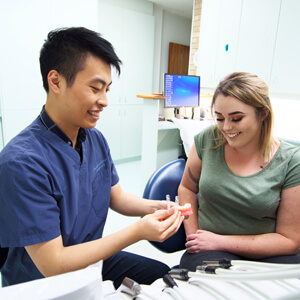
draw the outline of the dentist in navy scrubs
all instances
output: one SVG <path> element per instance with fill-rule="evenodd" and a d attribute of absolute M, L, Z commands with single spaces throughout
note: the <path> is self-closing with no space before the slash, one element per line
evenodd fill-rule
<path fill-rule="evenodd" d="M 126 247 L 141 240 L 163 241 L 175 233 L 182 223 L 182 218 L 176 209 L 168 211 L 166 201 L 147 200 L 125 192 L 121 188 L 118 175 L 106 140 L 102 134 L 94 128 L 104 108 L 108 105 L 107 94 L 111 85 L 111 67 L 115 68 L 120 75 L 121 62 L 110 43 L 95 32 L 82 27 L 73 27 L 54 30 L 49 33 L 40 53 L 40 65 L 44 88 L 47 94 L 46 102 L 39 115 L 32 123 L 8 143 L 0 154 L 0 244 L 2 248 L 8 248 L 8 255 L 2 270 L 2 285 L 6 286 L 81 269 L 100 260 L 104 260 L 102 275 L 104 280 L 112 280 L 117 288 L 126 276 L 142 284 L 150 284 L 168 272 L 170 268 L 163 263 L 144 257 L 122 251 Z M 117 232 L 107 236 L 102 236 L 109 207 L 124 215 L 144 217 Z"/>

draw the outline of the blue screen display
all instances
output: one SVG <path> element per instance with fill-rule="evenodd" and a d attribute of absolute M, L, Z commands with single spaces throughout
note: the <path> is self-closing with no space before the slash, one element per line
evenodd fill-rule
<path fill-rule="evenodd" d="M 165 107 L 192 107 L 199 106 L 200 82 L 200 76 L 184 75 L 167 74 L 167 72 L 164 76 L 164 94 L 166 98 L 165 101 Z"/>

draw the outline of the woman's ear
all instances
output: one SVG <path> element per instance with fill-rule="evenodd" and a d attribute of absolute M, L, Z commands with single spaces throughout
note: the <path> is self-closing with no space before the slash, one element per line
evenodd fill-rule
<path fill-rule="evenodd" d="M 61 88 L 61 84 L 62 76 L 55 70 L 51 70 L 48 74 L 47 79 L 48 81 L 49 91 L 51 90 L 53 93 L 58 94 L 59 94 Z"/>
<path fill-rule="evenodd" d="M 262 120 L 263 122 L 268 116 L 270 111 L 269 110 L 267 107 L 263 107 Z"/>

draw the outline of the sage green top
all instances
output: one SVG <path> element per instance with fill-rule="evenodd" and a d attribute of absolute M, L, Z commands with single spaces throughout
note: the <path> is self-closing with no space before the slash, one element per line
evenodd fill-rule
<path fill-rule="evenodd" d="M 263 169 L 257 173 L 247 176 L 240 176 L 232 172 L 226 164 L 224 156 L 224 145 L 214 149 L 208 149 L 215 146 L 212 133 L 217 127 L 208 127 L 195 136 L 195 144 L 198 155 L 202 162 L 202 167 L 201 176 L 199 181 L 198 218 L 199 228 L 219 234 L 230 235 L 253 235 L 265 233 L 275 232 L 277 211 L 280 201 L 280 196 L 283 189 L 289 188 L 300 184 L 300 148 L 282 141 L 280 146 L 270 163 Z"/>

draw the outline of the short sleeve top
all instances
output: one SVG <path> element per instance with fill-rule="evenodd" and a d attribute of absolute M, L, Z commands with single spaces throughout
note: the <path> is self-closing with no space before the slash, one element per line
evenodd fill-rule
<path fill-rule="evenodd" d="M 268 165 L 263 169 L 257 173 L 247 176 L 240 176 L 232 172 L 227 165 L 224 156 L 224 146 L 217 147 L 214 138 L 216 131 L 216 126 L 207 128 L 198 134 L 194 138 L 197 153 L 202 162 L 201 176 L 199 181 L 198 218 L 199 228 L 220 234 L 233 235 L 251 235 L 275 232 L 276 228 L 276 216 L 281 197 L 281 190 L 295 186 L 300 184 L 300 148 L 285 142 L 281 140 L 281 145 Z"/>
<path fill-rule="evenodd" d="M 9 142 L 0 154 L 0 246 L 9 248 L 8 258 L 2 270 L 2 279 L 4 278 L 7 285 L 34 279 L 41 277 L 24 248 L 26 246 L 47 241 L 62 235 L 64 247 L 101 238 L 103 231 L 109 207 L 111 186 L 117 184 L 119 178 L 106 141 L 101 132 L 95 129 L 86 130 L 86 138 L 82 145 L 82 159 L 77 151 L 56 134 L 46 128 L 38 117 L 35 121 Z"/>

